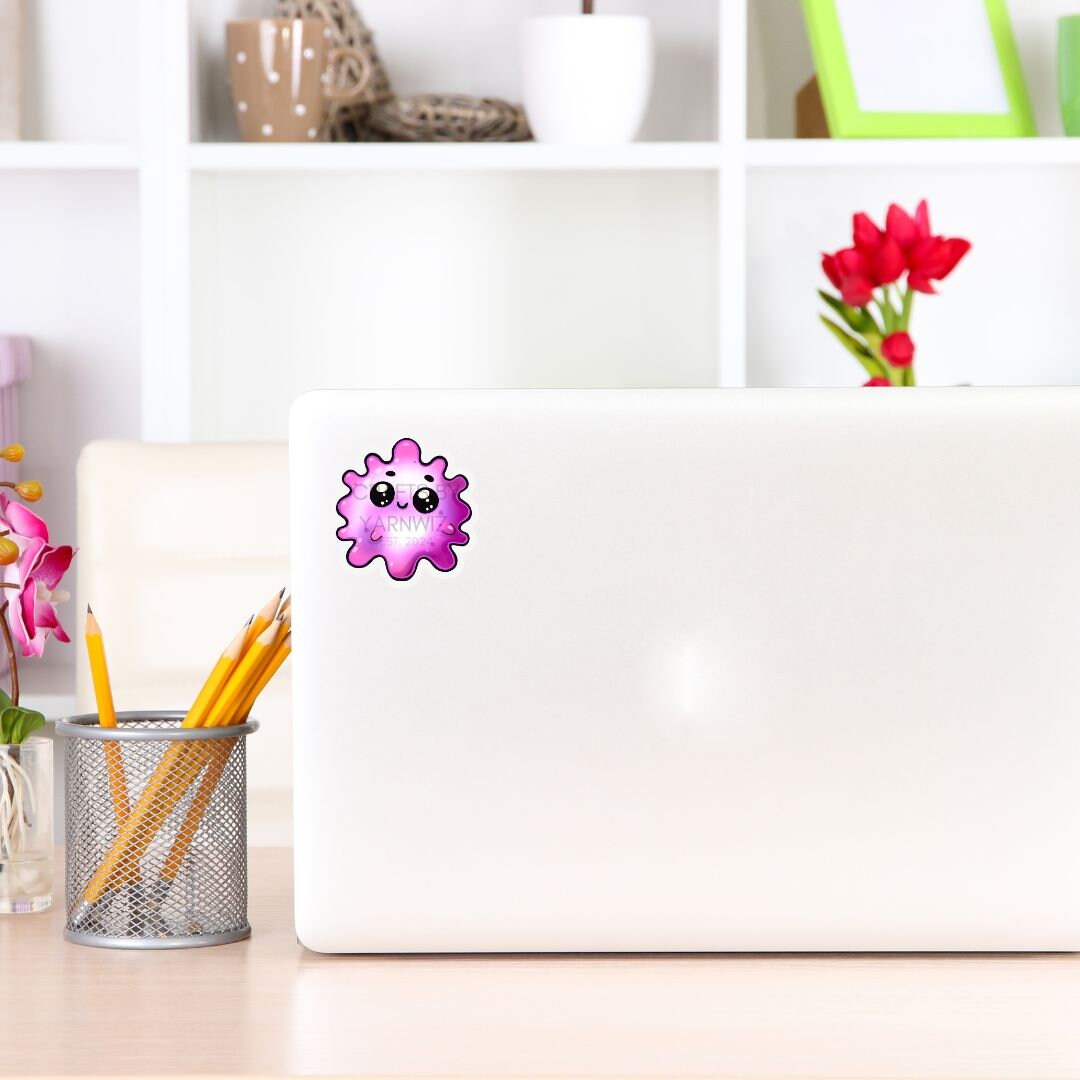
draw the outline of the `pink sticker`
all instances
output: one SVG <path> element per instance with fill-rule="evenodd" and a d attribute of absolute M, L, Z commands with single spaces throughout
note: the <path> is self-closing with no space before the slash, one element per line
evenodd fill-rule
<path fill-rule="evenodd" d="M 461 496 L 469 484 L 463 475 L 448 477 L 446 459 L 438 456 L 425 463 L 418 443 L 406 437 L 395 442 L 389 461 L 372 452 L 365 457 L 363 473 L 348 469 L 341 478 L 350 491 L 337 502 L 337 511 L 346 523 L 336 530 L 339 539 L 351 542 L 346 558 L 351 567 L 363 568 L 381 557 L 390 576 L 398 581 L 412 578 L 421 560 L 428 560 L 438 571 L 449 572 L 458 564 L 454 547 L 467 545 L 469 537 L 460 527 L 471 517 L 471 509 Z"/>

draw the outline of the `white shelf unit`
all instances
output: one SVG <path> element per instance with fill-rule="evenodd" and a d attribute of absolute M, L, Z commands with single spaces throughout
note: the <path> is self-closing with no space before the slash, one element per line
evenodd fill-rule
<path fill-rule="evenodd" d="M 289 400 L 309 385 L 717 385 L 720 327 L 718 267 L 722 152 L 717 130 L 720 7 L 716 0 L 689 0 L 661 7 L 641 0 L 610 0 L 621 11 L 651 11 L 658 41 L 656 90 L 641 142 L 629 146 L 572 148 L 540 145 L 238 145 L 224 80 L 223 25 L 226 18 L 253 10 L 242 0 L 191 0 L 192 84 L 174 93 L 193 103 L 185 173 L 190 192 L 190 434 L 197 438 L 266 438 L 282 434 Z M 556 0 L 481 0 L 463 21 L 461 6 L 442 0 L 404 6 L 390 0 L 360 3 L 398 92 L 447 89 L 520 99 L 515 37 L 523 17 L 567 8 Z M 258 358 L 259 385 L 229 360 L 241 351 Z M 289 295 L 270 320 L 263 314 L 276 287 Z M 290 230 L 266 228 L 288 206 Z"/>
<path fill-rule="evenodd" d="M 85 440 L 105 436 L 174 440 L 284 437 L 288 400 L 309 385 L 852 385 L 860 381 L 852 361 L 817 327 L 818 252 L 845 244 L 851 212 L 929 197 L 940 229 L 972 238 L 976 248 L 935 300 L 918 302 L 915 327 L 921 376 L 926 382 L 1080 382 L 1071 316 L 1072 285 L 1080 271 L 1077 198 L 1080 141 L 1060 138 L 1053 70 L 1055 17 L 1070 10 L 1067 0 L 1028 0 L 1011 8 L 1041 131 L 1035 140 L 794 141 L 793 94 L 812 71 L 798 0 L 603 0 L 604 10 L 650 13 L 659 43 L 656 89 L 641 143 L 620 147 L 237 144 L 225 82 L 224 25 L 228 18 L 272 13 L 272 0 L 118 0 L 104 12 L 57 0 L 36 0 L 28 45 L 27 142 L 0 145 L 0 218 L 8 257 L 0 274 L 0 329 L 35 336 L 39 368 L 25 396 L 24 426 L 48 494 L 44 507 L 58 537 L 74 535 L 74 463 Z M 357 0 L 399 91 L 448 90 L 519 97 L 515 28 L 529 14 L 572 9 L 575 0 Z"/>

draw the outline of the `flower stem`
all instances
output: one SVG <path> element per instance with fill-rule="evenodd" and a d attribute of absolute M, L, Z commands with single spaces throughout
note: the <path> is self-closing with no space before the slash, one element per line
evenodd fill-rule
<path fill-rule="evenodd" d="M 17 659 L 8 619 L 9 601 L 5 601 L 0 609 L 0 632 L 2 632 L 8 655 L 11 680 L 11 704 L 16 707 L 19 703 L 19 687 Z"/>

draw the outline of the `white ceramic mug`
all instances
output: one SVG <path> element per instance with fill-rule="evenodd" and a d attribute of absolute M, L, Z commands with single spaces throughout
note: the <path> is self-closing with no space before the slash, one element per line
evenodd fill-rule
<path fill-rule="evenodd" d="M 539 16 L 525 21 L 522 36 L 523 100 L 536 141 L 577 145 L 626 143 L 634 140 L 641 126 L 648 103 L 653 73 L 653 51 L 650 21 L 644 16 L 596 15 Z"/>

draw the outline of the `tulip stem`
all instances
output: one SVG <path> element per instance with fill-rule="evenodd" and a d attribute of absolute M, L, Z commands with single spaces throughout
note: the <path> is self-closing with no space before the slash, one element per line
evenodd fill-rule
<path fill-rule="evenodd" d="M 3 635 L 8 655 L 11 680 L 11 689 L 10 698 L 12 706 L 19 706 L 19 687 L 17 659 L 8 619 L 8 613 L 10 605 L 10 601 L 5 601 L 0 610 L 0 631 Z"/>
<path fill-rule="evenodd" d="M 908 286 L 907 290 L 903 294 L 902 298 L 901 327 L 904 331 L 908 331 L 911 317 L 915 290 Z"/>

